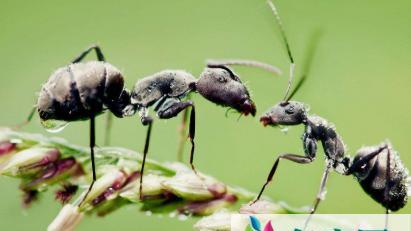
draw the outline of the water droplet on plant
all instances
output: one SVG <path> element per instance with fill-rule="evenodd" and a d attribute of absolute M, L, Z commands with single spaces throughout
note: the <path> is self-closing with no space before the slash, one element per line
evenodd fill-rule
<path fill-rule="evenodd" d="M 23 143 L 24 142 L 20 139 L 15 138 L 17 139 L 12 139 L 11 138 L 10 143 L 17 144 Z"/>
<path fill-rule="evenodd" d="M 47 131 L 51 133 L 57 133 L 63 130 L 68 124 L 68 122 L 67 121 L 55 120 L 41 120 L 41 123 L 42 125 L 46 130 Z"/>
<path fill-rule="evenodd" d="M 177 220 L 184 221 L 188 219 L 188 218 L 189 217 L 183 214 L 179 214 L 177 218 L 179 219 Z"/>

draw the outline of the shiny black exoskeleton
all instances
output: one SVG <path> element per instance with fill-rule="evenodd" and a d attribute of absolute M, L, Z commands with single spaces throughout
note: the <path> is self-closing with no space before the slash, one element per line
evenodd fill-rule
<path fill-rule="evenodd" d="M 115 115 L 119 117 L 123 116 L 122 110 L 126 106 L 130 104 L 130 96 L 128 91 L 124 89 L 124 80 L 120 71 L 112 65 L 103 61 L 91 61 L 83 63 L 74 63 L 61 68 L 56 71 L 43 86 L 40 92 L 37 104 L 37 108 L 40 118 L 45 121 L 50 120 L 62 120 L 67 121 L 86 120 L 91 117 L 102 113 L 104 109 L 108 109 Z"/>

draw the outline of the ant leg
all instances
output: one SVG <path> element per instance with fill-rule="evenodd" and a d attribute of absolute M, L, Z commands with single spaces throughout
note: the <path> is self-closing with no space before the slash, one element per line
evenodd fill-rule
<path fill-rule="evenodd" d="M 302 230 L 306 230 L 306 228 L 312 216 L 316 211 L 320 202 L 324 199 L 325 187 L 332 165 L 330 162 L 329 164 L 327 164 L 322 177 L 320 185 L 319 191 L 317 194 L 316 198 L 312 207 L 309 215 L 306 221 L 305 220 L 304 229 Z"/>
<path fill-rule="evenodd" d="M 89 47 L 78 55 L 78 56 L 71 61 L 71 63 L 77 63 L 83 60 L 87 54 L 88 54 L 93 50 L 95 50 L 98 62 L 99 61 L 105 61 L 105 58 L 102 52 L 100 47 L 97 45 L 92 45 Z M 104 141 L 104 145 L 107 146 L 110 142 L 110 137 L 112 121 L 112 116 L 110 112 L 109 112 L 107 116 L 106 123 L 106 131 Z"/>
<path fill-rule="evenodd" d="M 191 167 L 196 174 L 198 175 L 198 174 L 195 167 L 193 163 L 194 158 L 195 144 L 194 140 L 195 136 L 195 108 L 194 103 L 190 100 L 182 102 L 176 99 L 172 98 L 171 98 L 158 108 L 157 115 L 162 119 L 168 119 L 177 116 L 180 112 L 189 107 L 193 108 L 191 110 L 189 126 L 189 137 L 192 147 L 191 146 L 190 159 L 190 163 Z"/>
<path fill-rule="evenodd" d="M 143 187 L 143 177 L 145 164 L 146 158 L 148 152 L 150 139 L 152 126 L 153 119 L 149 116 L 146 115 L 141 118 L 141 120 L 143 125 L 148 125 L 148 129 L 147 130 L 145 143 L 143 153 L 143 158 L 140 173 L 140 179 L 139 194 L 140 200 L 143 200 L 143 191 L 142 193 Z"/>
<path fill-rule="evenodd" d="M 385 189 L 384 193 L 385 201 L 388 201 L 389 193 L 389 185 L 391 177 L 391 171 L 390 167 L 391 167 L 390 163 L 391 155 L 390 151 L 390 147 L 387 146 L 387 157 L 386 182 Z M 389 214 L 389 210 L 390 209 L 386 208 L 386 213 L 385 226 L 385 230 L 388 230 L 388 224 Z"/>
<path fill-rule="evenodd" d="M 82 52 L 81 54 L 71 61 L 71 63 L 77 63 L 83 60 L 85 56 L 91 52 L 93 50 L 95 50 L 98 62 L 99 61 L 105 61 L 104 55 L 102 53 L 101 48 L 97 45 L 92 45 Z"/>
<path fill-rule="evenodd" d="M 36 111 L 37 107 L 38 106 L 34 106 L 31 110 L 26 120 L 23 122 L 14 126 L 14 129 L 18 129 L 17 130 L 22 128 L 24 126 L 28 124 L 32 119 Z"/>
<path fill-rule="evenodd" d="M 317 195 L 312 208 L 310 212 L 312 214 L 314 214 L 316 210 L 317 209 L 320 202 L 324 197 L 325 184 L 326 184 L 329 174 L 332 165 L 328 163 L 324 171 L 320 185 L 319 191 Z"/>
<path fill-rule="evenodd" d="M 190 159 L 190 164 L 194 172 L 198 175 L 198 174 L 193 163 L 194 154 L 195 148 L 195 144 L 194 140 L 195 136 L 195 108 L 193 104 L 190 106 L 192 107 L 190 115 L 189 130 L 189 136 L 192 147 L 191 146 Z"/>
<path fill-rule="evenodd" d="M 289 160 L 296 163 L 302 164 L 306 164 L 311 163 L 314 159 L 310 157 L 293 154 L 281 154 L 276 160 L 268 176 L 266 181 L 260 191 L 257 197 L 252 203 L 252 204 L 258 201 L 262 195 L 264 191 L 266 186 L 271 182 L 276 171 L 279 163 L 281 159 Z"/>
<path fill-rule="evenodd" d="M 389 211 L 390 213 L 389 209 L 386 209 L 385 225 L 384 231 L 388 231 L 388 226 L 389 222 L 388 224 L 389 216 Z"/>
<path fill-rule="evenodd" d="M 185 144 L 186 138 L 185 133 L 186 135 L 187 122 L 188 114 L 189 112 L 187 108 L 183 111 L 182 118 L 180 126 L 178 130 L 179 130 L 180 136 L 177 153 L 177 160 L 180 162 L 184 161 L 183 160 L 183 152 Z"/>
<path fill-rule="evenodd" d="M 93 179 L 92 182 L 89 187 L 87 192 L 80 203 L 79 206 L 85 201 L 93 186 L 96 180 L 96 175 L 95 160 L 94 156 L 95 138 L 95 116 L 93 113 L 90 117 L 90 151 L 92 167 L 92 175 Z"/>
<path fill-rule="evenodd" d="M 114 114 L 109 111 L 108 112 L 106 118 L 106 125 L 104 141 L 104 145 L 107 146 L 110 144 L 110 137 L 112 125 L 113 115 Z"/>

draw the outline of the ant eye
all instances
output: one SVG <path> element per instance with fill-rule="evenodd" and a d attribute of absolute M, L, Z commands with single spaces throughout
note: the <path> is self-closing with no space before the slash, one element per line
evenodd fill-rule
<path fill-rule="evenodd" d="M 362 176 L 366 175 L 367 171 L 368 171 L 368 167 L 367 163 L 363 163 L 365 164 L 361 165 L 357 171 L 360 176 Z"/>
<path fill-rule="evenodd" d="M 361 166 L 360 167 L 361 170 L 365 170 L 367 166 L 366 162 L 365 164 L 364 164 Z"/>
<path fill-rule="evenodd" d="M 224 77 L 220 76 L 219 78 L 218 76 L 218 81 L 222 83 L 228 82 L 226 81 L 228 80 Z"/>
<path fill-rule="evenodd" d="M 294 107 L 295 106 L 291 105 L 285 109 L 285 112 L 288 114 L 293 114 L 294 112 Z"/>

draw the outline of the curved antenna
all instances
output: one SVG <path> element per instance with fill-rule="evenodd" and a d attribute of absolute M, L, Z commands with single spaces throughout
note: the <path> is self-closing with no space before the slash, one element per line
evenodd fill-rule
<path fill-rule="evenodd" d="M 302 73 L 301 77 L 295 86 L 293 90 L 285 100 L 286 102 L 290 100 L 298 91 L 304 83 L 306 80 L 308 76 L 311 69 L 311 66 L 314 55 L 318 45 L 319 40 L 322 34 L 322 30 L 316 30 L 311 37 L 309 44 L 306 51 L 306 55 L 302 69 Z"/>
<path fill-rule="evenodd" d="M 269 5 L 279 27 L 282 38 L 286 48 L 290 63 L 289 77 L 288 84 L 287 88 L 285 93 L 284 100 L 286 100 L 290 91 L 292 82 L 294 77 L 295 64 L 294 61 L 288 40 L 286 36 L 282 21 L 280 17 L 276 7 L 272 1 L 271 0 L 267 0 L 268 5 Z"/>
<path fill-rule="evenodd" d="M 230 68 L 225 65 L 217 63 L 216 64 L 210 63 L 212 64 L 207 64 L 207 67 L 210 68 L 220 68 L 226 70 L 229 74 L 231 78 L 235 81 L 241 82 L 241 80 Z"/>
<path fill-rule="evenodd" d="M 269 64 L 258 61 L 252 60 L 234 59 L 230 59 L 216 60 L 210 59 L 206 61 L 207 65 L 224 65 L 231 66 L 236 65 L 254 67 L 262 69 L 272 73 L 276 76 L 278 75 L 282 75 L 282 71 L 279 68 Z"/>

